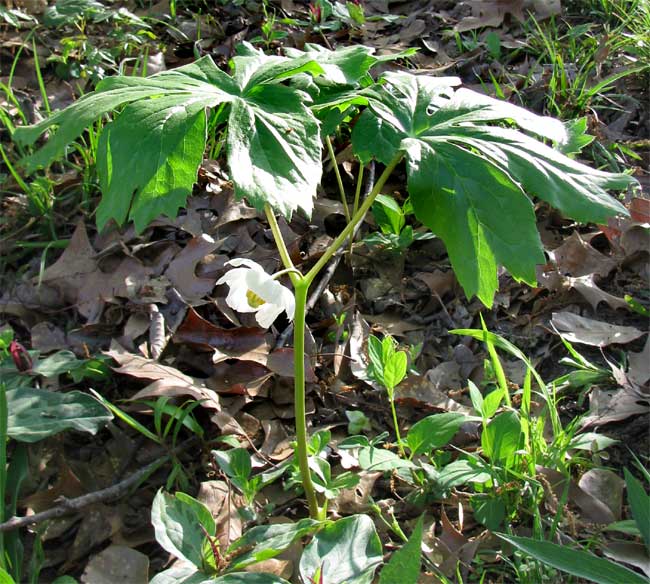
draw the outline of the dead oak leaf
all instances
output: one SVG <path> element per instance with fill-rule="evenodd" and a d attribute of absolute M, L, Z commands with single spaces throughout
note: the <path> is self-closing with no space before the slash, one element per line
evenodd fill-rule
<path fill-rule="evenodd" d="M 614 258 L 606 256 L 598 251 L 586 241 L 575 231 L 562 245 L 549 253 L 551 260 L 555 262 L 558 270 L 563 274 L 575 277 L 580 277 L 590 275 L 597 275 L 601 277 L 606 277 L 618 264 L 618 260 Z"/>
<path fill-rule="evenodd" d="M 183 249 L 179 252 L 166 270 L 165 274 L 184 299 L 189 302 L 197 302 L 210 293 L 216 284 L 216 277 L 202 278 L 196 275 L 197 265 L 207 256 L 222 246 L 223 240 L 216 241 L 208 235 L 204 234 L 199 237 L 192 238 Z M 228 260 L 227 256 L 218 255 L 215 260 L 225 265 Z"/>
<path fill-rule="evenodd" d="M 605 322 L 584 317 L 568 312 L 559 312 L 552 315 L 551 323 L 562 336 L 571 343 L 579 343 L 601 347 L 613 344 L 626 344 L 640 337 L 646 333 L 634 327 L 613 325 Z"/>
<path fill-rule="evenodd" d="M 500 27 L 507 16 L 511 16 L 520 22 L 524 22 L 528 14 L 532 13 L 538 21 L 549 18 L 554 15 L 562 14 L 561 0 L 473 0 L 466 3 L 472 7 L 472 16 L 465 17 L 453 28 L 457 32 L 463 32 L 484 27 Z"/>
<path fill-rule="evenodd" d="M 567 286 L 574 289 L 581 294 L 584 298 L 592 307 L 595 311 L 600 303 L 604 302 L 614 309 L 622 308 L 628 310 L 630 308 L 627 302 L 622 298 L 617 297 L 606 292 L 596 285 L 594 281 L 594 275 L 592 274 L 576 278 L 570 277 L 566 279 Z"/>
<path fill-rule="evenodd" d="M 190 307 L 183 322 L 172 338 L 173 342 L 177 344 L 189 344 L 201 349 L 214 351 L 213 362 L 218 363 L 224 360 L 235 358 L 241 360 L 252 361 L 266 366 L 269 348 L 264 330 L 256 327 L 239 327 L 232 329 L 225 329 L 218 327 L 200 316 L 194 309 Z"/>
<path fill-rule="evenodd" d="M 99 270 L 95 257 L 97 253 L 90 243 L 83 219 L 80 219 L 67 246 L 58 260 L 44 271 L 41 278 L 41 282 L 46 283 L 59 290 L 65 301 L 71 304 L 76 304 L 81 290 L 88 277 L 96 274 Z"/>

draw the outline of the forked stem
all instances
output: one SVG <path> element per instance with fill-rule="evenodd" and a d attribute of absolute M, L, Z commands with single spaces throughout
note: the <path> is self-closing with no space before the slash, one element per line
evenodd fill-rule
<path fill-rule="evenodd" d="M 326 507 L 320 508 L 311 477 L 307 445 L 307 436 L 305 386 L 305 323 L 306 309 L 309 287 L 320 271 L 353 232 L 356 225 L 363 219 L 388 178 L 402 158 L 404 153 L 399 152 L 383 172 L 371 192 L 363 203 L 356 211 L 344 229 L 306 275 L 302 276 L 292 263 L 273 211 L 269 205 L 265 205 L 265 213 L 286 272 L 290 275 L 294 287 L 295 301 L 294 328 L 294 404 L 296 431 L 296 452 L 304 491 L 309 508 L 310 516 L 314 519 L 324 519 Z"/>

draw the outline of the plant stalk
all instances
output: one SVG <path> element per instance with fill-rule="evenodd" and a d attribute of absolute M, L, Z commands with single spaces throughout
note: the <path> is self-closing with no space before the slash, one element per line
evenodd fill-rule
<path fill-rule="evenodd" d="M 315 490 L 311 478 L 309 466 L 307 447 L 306 410 L 305 399 L 305 355 L 304 351 L 305 343 L 305 314 L 309 283 L 303 279 L 294 283 L 295 301 L 294 332 L 294 404 L 296 431 L 296 452 L 302 479 L 303 487 L 308 504 L 311 518 L 320 519 L 320 512 Z"/>
<path fill-rule="evenodd" d="M 294 405 L 296 429 L 296 450 L 303 486 L 311 517 L 315 519 L 323 519 L 324 509 L 320 509 L 310 473 L 307 446 L 307 436 L 305 394 L 305 318 L 307 299 L 310 286 L 320 271 L 352 234 L 356 225 L 361 222 L 387 180 L 403 157 L 403 152 L 399 152 L 392 161 L 388 164 L 367 198 L 354 214 L 340 235 L 336 238 L 317 262 L 305 276 L 301 276 L 292 262 L 281 233 L 271 205 L 265 204 L 265 213 L 283 264 L 291 277 L 295 296 L 294 333 Z"/>
<path fill-rule="evenodd" d="M 394 398 L 394 389 L 390 389 L 388 393 L 389 401 L 390 403 L 393 421 L 396 437 L 399 452 L 402 458 L 406 458 L 406 454 L 403 446 L 400 432 Z"/>
<path fill-rule="evenodd" d="M 267 203 L 264 208 L 265 214 L 274 238 L 275 243 L 280 255 L 281 260 L 285 270 L 289 273 L 292 283 L 295 287 L 301 276 L 299 271 L 295 268 L 283 238 L 274 212 L 270 205 Z"/>
<path fill-rule="evenodd" d="M 6 387 L 4 383 L 0 383 L 0 523 L 4 522 L 5 518 L 5 495 L 7 475 L 7 462 L 6 449 L 8 437 L 8 405 L 6 395 Z M 6 557 L 6 553 L 4 539 L 4 534 L 0 532 L 0 568 L 7 570 Z"/>
<path fill-rule="evenodd" d="M 335 154 L 330 137 L 326 135 L 325 140 L 330 158 L 332 162 L 338 186 L 342 203 L 343 204 L 346 221 L 350 224 L 351 218 L 350 210 L 347 201 L 345 190 L 339 168 L 337 163 Z"/>

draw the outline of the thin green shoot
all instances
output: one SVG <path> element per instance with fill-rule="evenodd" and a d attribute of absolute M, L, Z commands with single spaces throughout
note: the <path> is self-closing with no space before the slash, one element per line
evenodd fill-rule
<path fill-rule="evenodd" d="M 351 216 L 342 179 L 330 137 L 326 135 L 325 141 L 330 159 L 336 178 L 342 204 L 343 204 L 346 221 L 349 224 L 351 220 Z"/>

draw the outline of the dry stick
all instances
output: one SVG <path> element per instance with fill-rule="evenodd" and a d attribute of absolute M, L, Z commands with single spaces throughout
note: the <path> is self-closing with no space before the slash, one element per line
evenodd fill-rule
<path fill-rule="evenodd" d="M 22 517 L 15 516 L 0 525 L 0 532 L 10 531 L 70 514 L 96 503 L 116 499 L 124 495 L 134 486 L 146 478 L 169 459 L 171 455 L 167 454 L 155 460 L 143 468 L 130 475 L 125 479 L 116 483 L 110 487 L 71 499 L 62 498 L 61 504 L 42 512 Z M 195 437 L 188 440 L 183 444 L 175 448 L 172 452 L 176 452 L 184 450 L 196 441 Z"/>
<path fill-rule="evenodd" d="M 346 250 L 346 246 L 342 245 L 336 252 L 332 258 L 332 260 L 325 270 L 318 284 L 311 294 L 306 304 L 306 312 L 312 310 L 320 297 L 332 278 Z M 293 331 L 293 323 L 290 323 L 279 336 L 273 350 L 281 349 L 285 344 Z M 371 192 L 374 187 L 375 166 L 374 161 L 370 163 L 367 183 L 363 196 L 364 198 Z M 360 229 L 363 222 L 361 220 L 355 228 L 352 233 L 348 241 L 352 242 Z"/>

